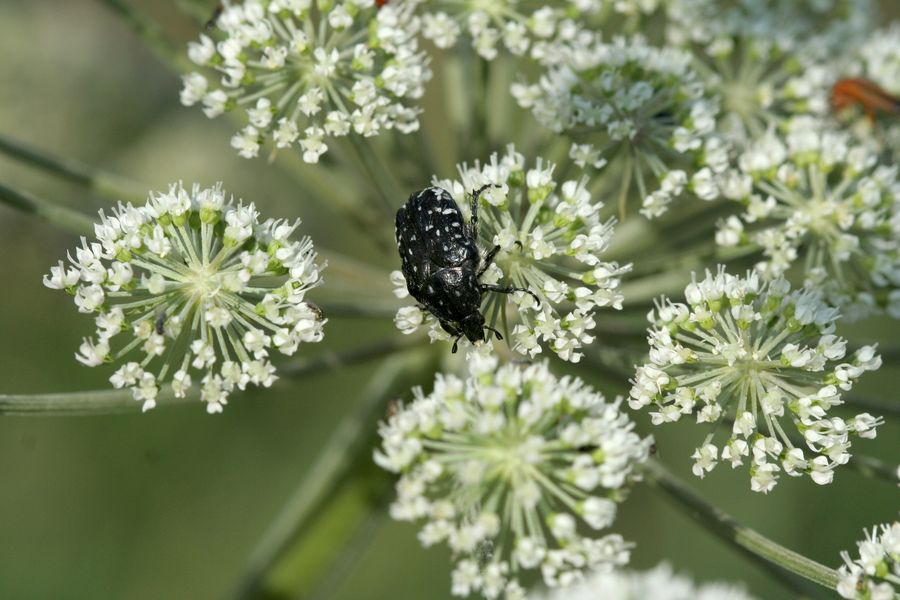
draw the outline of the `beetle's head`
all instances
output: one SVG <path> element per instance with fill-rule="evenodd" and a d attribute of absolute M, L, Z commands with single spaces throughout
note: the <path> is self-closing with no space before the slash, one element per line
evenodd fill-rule
<path fill-rule="evenodd" d="M 469 341 L 473 343 L 484 340 L 484 316 L 478 311 L 474 311 L 459 322 L 459 328 L 462 334 L 464 334 Z"/>

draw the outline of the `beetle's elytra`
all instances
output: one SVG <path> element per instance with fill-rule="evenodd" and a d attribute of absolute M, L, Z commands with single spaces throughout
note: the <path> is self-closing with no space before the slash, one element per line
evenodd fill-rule
<path fill-rule="evenodd" d="M 478 198 L 487 185 L 473 191 L 470 223 L 465 223 L 461 211 L 448 191 L 438 187 L 430 187 L 411 194 L 408 200 L 397 212 L 395 233 L 402 264 L 402 271 L 410 294 L 437 318 L 444 330 L 456 337 L 451 351 L 456 352 L 458 340 L 464 335 L 472 343 L 485 340 L 484 330 L 488 329 L 502 339 L 498 331 L 487 325 L 480 310 L 482 294 L 489 291 L 504 293 L 523 291 L 532 295 L 539 304 L 537 296 L 529 290 L 512 286 L 503 286 L 481 283 L 479 279 L 489 266 L 501 247 L 496 245 L 483 258 L 477 244 L 478 222 Z"/>

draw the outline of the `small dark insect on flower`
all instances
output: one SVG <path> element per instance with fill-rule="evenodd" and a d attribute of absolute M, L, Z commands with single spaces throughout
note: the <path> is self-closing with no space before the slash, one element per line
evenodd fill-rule
<path fill-rule="evenodd" d="M 167 315 L 165 311 L 161 311 L 156 317 L 154 325 L 155 332 L 159 335 L 164 335 L 165 331 L 164 327 Z"/>
<path fill-rule="evenodd" d="M 466 224 L 459 208 L 450 194 L 442 188 L 432 187 L 413 193 L 397 213 L 395 233 L 408 291 L 422 306 L 436 317 L 445 331 L 456 338 L 451 351 L 456 352 L 459 339 L 464 335 L 472 343 L 485 340 L 484 330 L 488 329 L 501 339 L 501 333 L 486 324 L 480 309 L 483 292 L 511 293 L 518 291 L 529 293 L 539 305 L 540 301 L 534 293 L 524 288 L 481 283 L 479 279 L 489 266 L 500 249 L 500 245 L 493 247 L 483 258 L 477 245 L 478 223 L 478 200 L 482 191 L 491 186 L 485 185 L 472 193 L 470 222 Z"/>
<path fill-rule="evenodd" d="M 216 24 L 220 15 L 221 15 L 225 8 L 223 3 L 219 2 L 214 9 L 213 13 L 204 25 L 204 30 L 209 30 L 213 28 Z"/>
<path fill-rule="evenodd" d="M 874 83 L 862 78 L 846 78 L 838 81 L 832 86 L 831 101 L 832 106 L 837 112 L 852 106 L 861 106 L 870 121 L 874 121 L 878 114 L 900 116 L 900 98 L 892 95 Z"/>

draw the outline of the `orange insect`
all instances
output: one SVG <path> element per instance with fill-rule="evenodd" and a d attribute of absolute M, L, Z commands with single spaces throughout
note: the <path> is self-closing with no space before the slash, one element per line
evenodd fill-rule
<path fill-rule="evenodd" d="M 900 98 L 892 95 L 874 83 L 864 78 L 845 78 L 836 82 L 832 87 L 831 98 L 832 107 L 837 111 L 853 106 L 861 106 L 868 118 L 873 122 L 878 114 L 900 116 Z"/>

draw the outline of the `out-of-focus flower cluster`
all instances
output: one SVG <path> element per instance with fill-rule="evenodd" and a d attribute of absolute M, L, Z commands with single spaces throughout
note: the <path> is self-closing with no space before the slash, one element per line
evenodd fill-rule
<path fill-rule="evenodd" d="M 715 435 L 712 431 L 694 452 L 694 474 L 702 478 L 722 460 L 736 468 L 749 459 L 752 490 L 768 492 L 776 485 L 780 472 L 793 476 L 809 475 L 817 484 L 831 483 L 834 469 L 849 460 L 850 436 L 874 437 L 880 420 L 864 412 L 848 420 L 829 414 L 832 408 L 843 403 L 841 398 L 864 372 L 878 369 L 882 363 L 874 348 L 866 345 L 847 358 L 847 341 L 833 334 L 839 311 L 824 304 L 819 294 L 806 290 L 792 290 L 783 278 L 764 284 L 755 272 L 742 279 L 720 270 L 686 286 L 684 304 L 664 300 L 648 316 L 653 325 L 649 332 L 650 362 L 638 368 L 632 387 L 630 404 L 633 409 L 650 408 L 652 421 L 657 425 L 692 416 L 699 423 L 731 422 L 731 435 L 720 446 L 713 443 Z"/>
<path fill-rule="evenodd" d="M 446 541 L 454 553 L 456 564 L 452 577 L 452 592 L 463 597 L 477 591 L 487 598 L 525 599 L 519 577 L 538 569 L 546 586 L 563 588 L 576 582 L 588 571 L 627 564 L 631 545 L 614 533 L 601 533 L 614 523 L 617 502 L 622 500 L 629 486 L 638 476 L 637 467 L 647 458 L 652 441 L 634 434 L 632 421 L 620 410 L 619 401 L 609 402 L 577 378 L 552 376 L 545 363 L 529 365 L 506 364 L 498 367 L 497 359 L 483 348 L 471 352 L 467 358 L 470 376 L 464 380 L 452 375 L 438 375 L 433 392 L 425 396 L 418 390 L 414 401 L 381 424 L 382 447 L 375 454 L 377 464 L 401 475 L 397 485 L 397 498 L 389 511 L 396 520 L 425 522 L 418 536 L 425 547 Z"/>
<path fill-rule="evenodd" d="M 573 140 L 569 156 L 577 165 L 610 170 L 623 211 L 633 182 L 642 204 L 641 213 L 650 218 L 662 215 L 672 201 L 688 190 L 705 199 L 715 199 L 715 193 L 709 194 L 707 181 L 728 166 L 727 149 L 715 134 L 718 102 L 707 95 L 703 84 L 692 67 L 690 54 L 675 49 L 653 47 L 640 38 L 618 38 L 611 44 L 587 36 L 560 48 L 563 58 L 549 66 L 536 84 L 513 84 L 512 93 L 521 106 L 530 110 L 542 125 Z"/>
<path fill-rule="evenodd" d="M 866 534 L 866 538 L 858 543 L 858 558 L 852 560 L 848 552 L 841 552 L 844 563 L 838 570 L 840 578 L 837 588 L 838 593 L 844 598 L 856 600 L 894 600 L 900 596 L 900 522 L 896 521 L 890 524 L 884 524 L 874 528 Z"/>
<path fill-rule="evenodd" d="M 609 307 L 621 310 L 623 297 L 618 288 L 621 276 L 630 268 L 601 260 L 613 234 L 613 222 L 598 216 L 603 203 L 594 200 L 587 188 L 588 178 L 566 181 L 559 185 L 554 179 L 555 165 L 538 157 L 529 169 L 523 155 L 510 146 L 504 155 L 493 154 L 488 164 L 459 165 L 459 180 L 435 180 L 434 184 L 450 192 L 462 210 L 468 211 L 467 194 L 487 184 L 493 184 L 482 192 L 479 210 L 479 235 L 484 249 L 500 246 L 496 258 L 480 280 L 485 283 L 510 285 L 531 290 L 540 300 L 540 306 L 529 293 L 517 292 L 512 295 L 489 293 L 482 310 L 491 326 L 505 325 L 509 299 L 517 315 L 516 323 L 510 332 L 514 349 L 533 357 L 546 347 L 565 360 L 576 362 L 583 356 L 579 349 L 593 341 L 591 331 L 595 326 L 595 309 Z M 404 307 L 398 312 L 395 322 L 404 333 L 411 333 L 427 323 L 432 339 L 450 339 L 433 317 L 417 307 Z M 408 295 L 401 273 L 395 272 L 392 277 L 400 297 Z"/>
<path fill-rule="evenodd" d="M 201 104 L 206 115 L 211 118 L 236 108 L 245 111 L 249 124 L 232 138 L 231 144 L 244 158 L 256 157 L 265 139 L 271 139 L 277 149 L 299 146 L 305 161 L 314 164 L 328 148 L 326 139 L 354 134 L 369 137 L 389 128 L 411 133 L 418 128 L 418 109 L 409 103 L 423 95 L 424 85 L 431 75 L 426 57 L 416 43 L 421 21 L 413 14 L 415 2 L 394 2 L 378 8 L 373 0 L 345 0 L 314 3 L 310 0 L 250 0 L 226 6 L 215 22 L 219 32 L 212 37 L 203 34 L 188 50 L 191 61 L 216 73 L 218 83 L 197 71 L 184 76 L 181 102 L 186 105 Z"/>
<path fill-rule="evenodd" d="M 754 600 L 751 596 L 738 586 L 724 583 L 715 583 L 695 585 L 689 577 L 674 573 L 671 567 L 664 563 L 651 570 L 643 572 L 616 571 L 607 573 L 595 573 L 570 588 L 550 591 L 542 595 L 535 596 L 533 600 L 723 600 Z"/>
<path fill-rule="evenodd" d="M 770 132 L 751 143 L 739 157 L 739 171 L 726 175 L 725 195 L 746 205 L 745 212 L 722 222 L 716 237 L 720 245 L 761 249 L 766 259 L 755 266 L 764 278 L 782 277 L 795 262 L 802 264 L 806 287 L 823 291 L 830 303 L 840 307 L 847 317 L 856 319 L 882 310 L 900 319 L 900 202 L 900 182 L 897 177 L 897 167 L 880 164 L 875 156 L 863 147 L 852 143 L 847 134 L 823 128 L 820 121 L 802 116 L 787 123 L 785 136 Z"/>
<path fill-rule="evenodd" d="M 290 356 L 302 342 L 320 342 L 324 320 L 319 309 L 305 301 L 306 292 L 322 282 L 311 239 L 290 239 L 299 222 L 270 219 L 260 222 L 256 206 L 227 198 L 221 187 L 204 188 L 194 185 L 189 192 L 179 183 L 164 193 L 153 194 L 145 206 L 119 205 L 95 225 L 96 242 L 83 238 L 66 265 L 61 260 L 44 279 L 45 286 L 70 292 L 80 313 L 96 314 L 96 338 L 86 338 L 75 358 L 87 367 L 118 362 L 137 352 L 143 357 L 123 363 L 109 379 L 115 388 L 129 388 L 146 411 L 154 406 L 162 384 L 169 382 L 176 397 L 184 397 L 193 382 L 192 372 L 199 371 L 201 396 L 210 413 L 220 412 L 230 393 L 249 384 L 270 386 L 277 377 L 268 356 L 273 349 Z M 122 342 L 118 352 L 111 349 L 117 339 Z"/>

